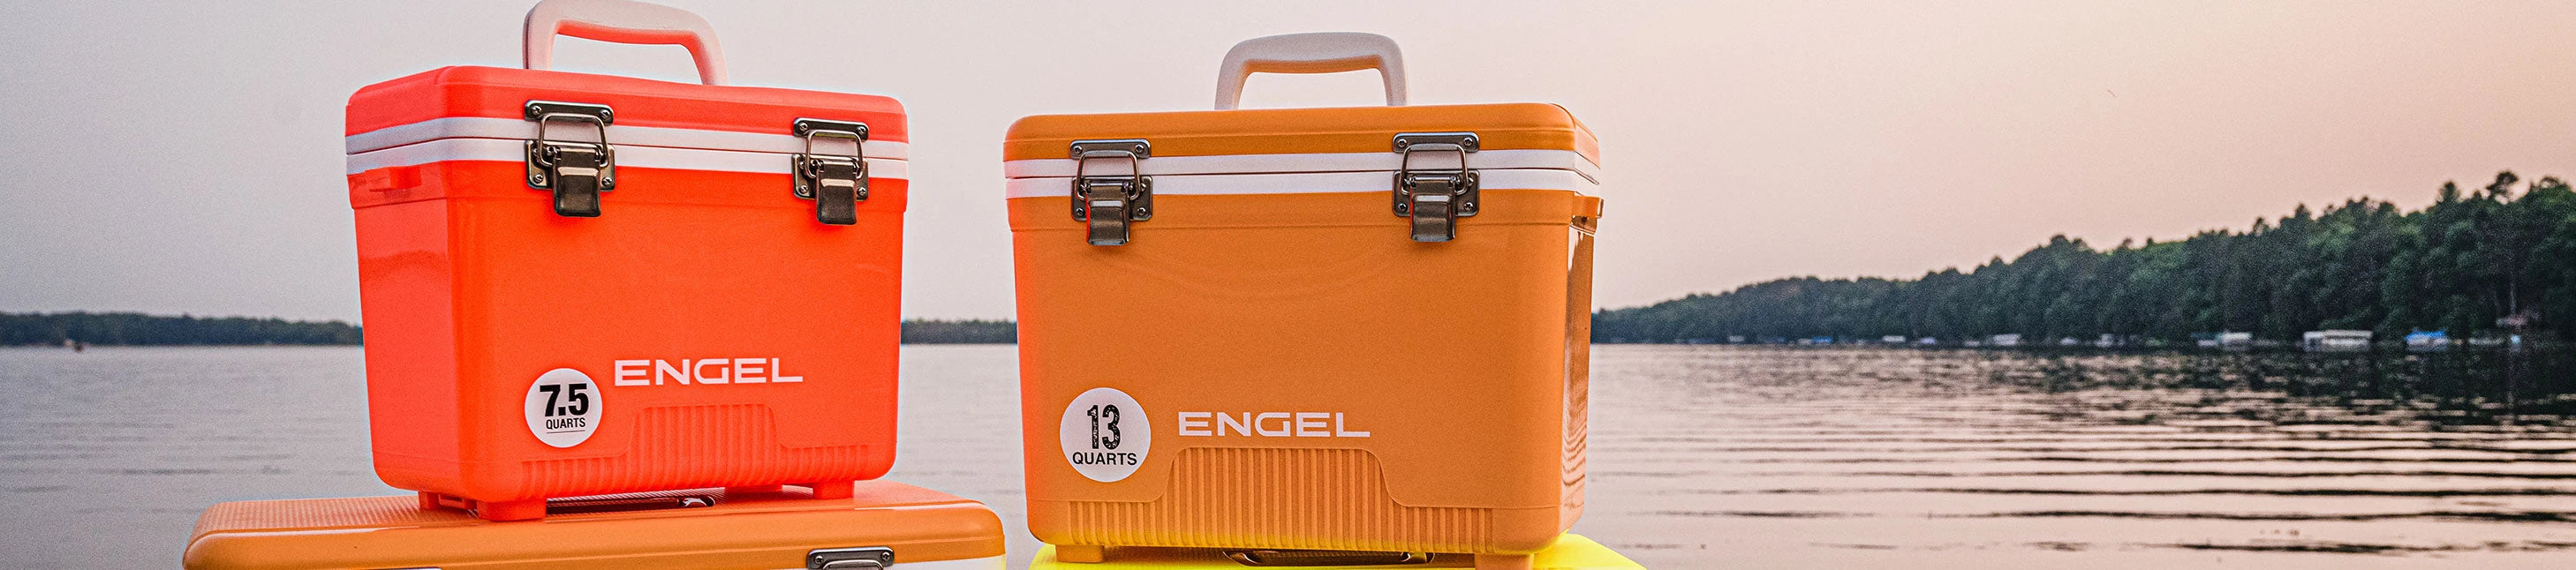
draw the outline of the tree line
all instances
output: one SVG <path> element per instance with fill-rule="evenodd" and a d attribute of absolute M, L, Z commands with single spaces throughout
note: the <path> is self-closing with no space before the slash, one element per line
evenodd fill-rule
<path fill-rule="evenodd" d="M 0 313 L 0 346 L 46 345 L 57 346 L 72 342 L 104 346 L 245 345 L 361 345 L 363 328 L 341 321 L 293 321 L 276 318 L 170 316 L 126 312 L 67 312 L 59 313 Z M 909 320 L 902 322 L 902 342 L 910 344 L 1015 343 L 1017 327 L 1010 321 L 965 320 Z"/>
<path fill-rule="evenodd" d="M 1016 344 L 1016 324 L 1008 320 L 935 320 L 915 319 L 902 322 L 902 342 L 908 344 Z"/>
<path fill-rule="evenodd" d="M 357 345 L 363 340 L 362 328 L 340 321 L 293 321 L 276 318 L 160 316 L 126 312 L 95 313 L 67 312 L 63 313 L 0 313 L 0 345 L 62 345 L 69 341 L 97 345 Z"/>
<path fill-rule="evenodd" d="M 2444 183 L 2434 204 L 2409 213 L 2388 202 L 2361 197 L 2312 213 L 2305 204 L 2277 220 L 2258 219 L 2245 231 L 2210 230 L 2177 241 L 2134 243 L 2127 239 L 2107 251 L 2061 235 L 2008 261 L 1998 257 L 1969 270 L 1943 269 L 1914 279 L 1797 277 L 1751 284 L 1724 293 L 1691 295 L 1648 306 L 1600 311 L 1594 317 L 1595 342 L 1690 342 L 1826 336 L 1869 339 L 1895 335 L 1953 341 L 2006 333 L 2088 339 L 2103 334 L 2183 342 L 2200 332 L 2239 331 L 2288 342 L 2311 330 L 2364 328 L 2387 340 L 2415 331 L 2445 331 L 2454 337 L 2501 331 L 2520 323 L 2528 333 L 2568 340 L 2576 331 L 2576 192 L 2555 176 L 2529 183 L 2507 171 L 2483 188 L 2465 192 L 2455 183 Z"/>

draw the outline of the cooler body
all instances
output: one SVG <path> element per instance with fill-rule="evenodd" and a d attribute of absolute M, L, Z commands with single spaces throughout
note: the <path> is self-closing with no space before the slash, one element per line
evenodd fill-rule
<path fill-rule="evenodd" d="M 538 70 L 451 66 L 359 90 L 349 102 L 349 199 L 355 210 L 373 449 L 378 473 L 386 482 L 468 508 L 512 502 L 519 514 L 485 513 L 491 518 L 524 518 L 532 501 L 558 497 L 699 487 L 796 484 L 834 495 L 891 467 L 894 439 L 906 132 L 901 105 L 885 97 L 666 82 Z"/>
<path fill-rule="evenodd" d="M 1042 541 L 1066 547 L 1140 546 L 1530 554 L 1548 547 L 1581 513 L 1593 230 L 1601 209 L 1591 134 L 1562 108 L 1545 103 L 1039 116 L 1015 124 L 1005 148 L 1015 259 L 1030 528 Z"/>

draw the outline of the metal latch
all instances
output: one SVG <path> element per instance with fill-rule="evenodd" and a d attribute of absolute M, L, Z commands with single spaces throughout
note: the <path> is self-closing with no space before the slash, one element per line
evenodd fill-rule
<path fill-rule="evenodd" d="M 1077 161 L 1077 170 L 1072 180 L 1071 201 L 1073 219 L 1088 222 L 1087 242 L 1097 246 L 1125 245 L 1130 239 L 1130 223 L 1148 220 L 1152 217 L 1151 178 L 1141 172 L 1141 159 L 1150 158 L 1150 143 L 1142 139 L 1074 141 L 1070 148 L 1071 157 Z M 1086 176 L 1089 160 L 1126 158 L 1130 173 L 1120 176 Z"/>
<path fill-rule="evenodd" d="M 1297 566 L 1301 567 L 1424 564 L 1432 561 L 1429 553 L 1407 552 L 1336 551 L 1306 550 L 1226 550 L 1227 557 L 1244 566 Z"/>
<path fill-rule="evenodd" d="M 523 119 L 537 123 L 537 137 L 526 144 L 527 183 L 533 188 L 553 191 L 555 212 L 559 215 L 570 217 L 598 217 L 601 211 L 599 193 L 615 189 L 615 162 L 613 149 L 607 140 L 605 127 L 613 123 L 613 110 L 603 105 L 530 100 L 523 107 Z M 547 125 L 560 122 L 584 122 L 595 126 L 599 137 L 597 143 L 551 140 L 545 134 Z"/>
<path fill-rule="evenodd" d="M 842 225 L 855 224 L 855 205 L 868 198 L 868 170 L 862 149 L 868 136 L 868 127 L 865 123 L 811 119 L 797 119 L 793 125 L 794 133 L 805 140 L 805 152 L 793 155 L 794 192 L 797 197 L 814 200 L 816 204 L 816 219 L 823 224 Z M 853 141 L 853 150 L 848 156 L 814 154 L 814 139 L 818 137 L 846 138 Z"/>
<path fill-rule="evenodd" d="M 895 565 L 895 555 L 890 549 L 882 547 L 865 547 L 863 548 L 819 549 L 809 552 L 805 566 L 808 570 L 839 569 L 879 569 Z"/>
<path fill-rule="evenodd" d="M 1446 133 L 1401 133 L 1393 137 L 1393 149 L 1400 154 L 1399 168 L 1395 175 L 1393 206 L 1395 215 L 1412 218 L 1411 237 L 1416 242 L 1443 242 L 1455 239 L 1456 218 L 1475 216 L 1479 210 L 1477 172 L 1467 168 L 1467 155 L 1479 151 L 1478 136 L 1470 132 Z M 1457 157 L 1457 167 L 1449 169 L 1414 169 L 1412 158 L 1417 151 L 1432 152 L 1454 152 Z"/>

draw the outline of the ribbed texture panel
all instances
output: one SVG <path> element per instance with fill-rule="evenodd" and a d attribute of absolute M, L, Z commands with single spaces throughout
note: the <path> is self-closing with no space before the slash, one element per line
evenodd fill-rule
<path fill-rule="evenodd" d="M 1591 293 L 1594 249 L 1593 220 L 1578 216 L 1569 235 L 1571 248 L 1569 256 L 1566 313 L 1564 409 L 1563 420 L 1562 492 L 1560 503 L 1560 528 L 1570 528 L 1581 515 L 1588 445 L 1589 358 L 1592 316 Z"/>
<path fill-rule="evenodd" d="M 1406 507 L 1395 503 L 1384 488 L 1381 467 L 1369 453 L 1354 450 L 1245 448 L 1190 448 L 1176 455 L 1169 492 L 1154 502 L 1071 502 L 1071 543 L 1153 546 L 1393 551 L 1473 552 L 1489 542 L 1492 519 L 1487 509 Z"/>
<path fill-rule="evenodd" d="M 777 443 L 770 409 L 754 404 L 659 407 L 643 410 L 634 417 L 637 428 L 629 453 L 616 457 L 525 462 L 527 478 L 519 496 L 558 497 L 627 491 L 824 482 L 854 480 L 867 471 L 865 445 L 788 448 Z"/>
<path fill-rule="evenodd" d="M 221 503 L 206 509 L 191 536 L 202 536 L 211 532 L 254 531 L 290 528 L 307 529 L 398 526 L 469 520 L 473 517 L 460 511 L 419 509 L 417 497 L 408 495 L 349 499 L 320 499 L 253 501 Z"/>
<path fill-rule="evenodd" d="M 1588 374 L 1570 373 L 1566 386 L 1562 450 L 1562 464 L 1565 482 L 1570 486 L 1578 486 L 1584 475 L 1588 444 Z"/>
<path fill-rule="evenodd" d="M 1581 515 L 1585 482 L 1588 445 L 1588 344 L 1570 353 L 1566 384 L 1562 450 L 1562 485 L 1560 525 L 1569 528 Z M 1585 342 L 1579 338 L 1572 342 Z"/>

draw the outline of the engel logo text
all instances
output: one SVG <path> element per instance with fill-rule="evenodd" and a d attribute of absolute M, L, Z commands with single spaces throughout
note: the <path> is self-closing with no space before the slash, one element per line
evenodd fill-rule
<path fill-rule="evenodd" d="M 661 360 L 615 360 L 613 367 L 614 386 L 644 386 L 676 383 L 682 385 L 697 384 L 708 385 L 731 384 L 792 383 L 804 382 L 803 376 L 786 376 L 779 358 L 709 358 L 703 359 Z"/>
<path fill-rule="evenodd" d="M 1177 436 L 1211 437 L 1234 435 L 1264 437 L 1318 437 L 1369 438 L 1371 432 L 1348 430 L 1344 413 L 1320 412 L 1243 412 L 1239 414 L 1210 412 L 1178 412 Z"/>

